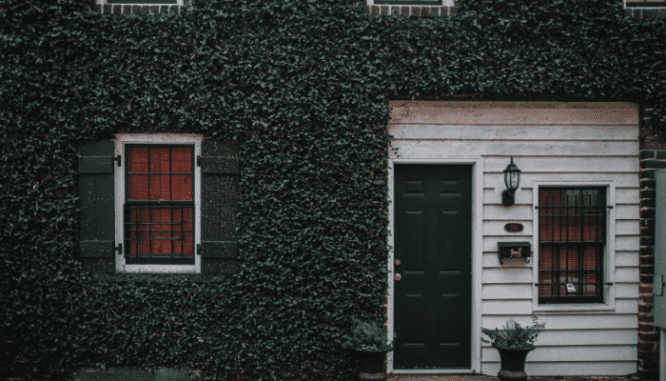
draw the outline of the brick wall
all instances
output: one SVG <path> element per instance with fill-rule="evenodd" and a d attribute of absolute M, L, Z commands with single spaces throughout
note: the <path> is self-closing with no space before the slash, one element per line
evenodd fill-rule
<path fill-rule="evenodd" d="M 365 7 L 367 13 L 373 13 L 377 14 L 381 13 L 387 15 L 409 15 L 415 17 L 424 17 L 428 18 L 441 17 L 447 17 L 451 15 L 451 7 L 445 6 L 430 6 L 408 5 L 372 5 Z"/>
<path fill-rule="evenodd" d="M 95 4 L 96 8 L 103 14 L 135 14 L 139 15 L 172 14 L 180 14 L 183 7 L 174 4 L 170 5 L 144 5 L 122 4 Z"/>
<path fill-rule="evenodd" d="M 653 326 L 653 285 L 654 263 L 655 211 L 655 184 L 654 173 L 656 169 L 666 169 L 666 138 L 658 136 L 653 132 L 651 115 L 654 109 L 646 107 L 641 110 L 640 164 L 640 240 L 639 269 L 640 273 L 638 318 L 639 323 L 638 346 L 638 374 L 641 380 L 659 380 L 659 331 Z"/>

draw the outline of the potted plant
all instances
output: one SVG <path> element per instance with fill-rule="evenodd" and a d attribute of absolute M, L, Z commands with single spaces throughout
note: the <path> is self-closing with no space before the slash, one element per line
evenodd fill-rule
<path fill-rule="evenodd" d="M 393 342 L 388 342 L 387 338 L 388 336 L 387 331 L 381 326 L 367 322 L 358 322 L 353 330 L 353 332 L 346 342 L 342 343 L 343 348 L 350 351 L 354 356 L 360 360 L 359 372 L 357 378 L 362 381 L 371 380 L 383 381 L 387 379 L 384 368 L 384 361 L 387 353 L 393 350 Z"/>
<path fill-rule="evenodd" d="M 512 319 L 506 324 L 503 331 L 493 330 L 482 328 L 482 332 L 489 337 L 491 341 L 481 338 L 482 342 L 489 343 L 499 350 L 501 362 L 501 368 L 498 374 L 499 379 L 503 381 L 525 381 L 528 377 L 524 370 L 526 357 L 529 352 L 535 349 L 534 342 L 539 334 L 545 326 L 545 323 L 537 324 L 537 317 L 533 316 L 533 326 L 522 327 Z"/>

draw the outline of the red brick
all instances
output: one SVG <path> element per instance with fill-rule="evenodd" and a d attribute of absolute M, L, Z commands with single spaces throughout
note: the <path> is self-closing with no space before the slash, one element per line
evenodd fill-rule
<path fill-rule="evenodd" d="M 408 6 L 402 6 L 400 12 L 401 15 L 409 15 L 410 13 L 410 7 Z"/>
<path fill-rule="evenodd" d="M 640 277 L 640 282 L 645 283 L 652 283 L 654 282 L 653 277 L 653 275 L 641 274 Z"/>
<path fill-rule="evenodd" d="M 638 335 L 639 342 L 659 342 L 659 333 L 645 333 L 639 332 Z"/>
<path fill-rule="evenodd" d="M 639 342 L 637 345 L 637 349 L 639 352 L 642 351 L 651 351 L 654 349 L 655 345 L 654 343 L 646 342 L 640 342 L 640 339 Z"/>
<path fill-rule="evenodd" d="M 645 286 L 639 286 L 639 292 L 642 294 L 653 294 L 653 286 L 651 285 L 647 285 Z"/>
<path fill-rule="evenodd" d="M 428 7 L 422 7 L 421 10 L 421 17 L 431 17 L 431 12 L 432 8 Z"/>
<path fill-rule="evenodd" d="M 417 6 L 413 7 L 412 7 L 411 11 L 411 15 L 414 17 L 421 17 L 421 12 L 422 8 L 420 7 L 415 7 Z"/>
<path fill-rule="evenodd" d="M 639 325 L 639 332 L 646 333 L 658 333 L 658 332 L 652 323 L 639 322 L 638 327 Z"/>
<path fill-rule="evenodd" d="M 651 305 L 641 305 L 640 302 L 638 307 L 640 313 L 644 313 L 649 314 L 652 312 L 653 308 Z M 639 317 L 640 319 L 640 316 Z"/>
<path fill-rule="evenodd" d="M 113 8 L 113 14 L 121 14 L 122 12 L 122 5 L 114 5 Z"/>
<path fill-rule="evenodd" d="M 638 322 L 641 323 L 647 323 L 652 324 L 654 319 L 652 315 L 648 314 L 639 314 L 638 317 Z"/>

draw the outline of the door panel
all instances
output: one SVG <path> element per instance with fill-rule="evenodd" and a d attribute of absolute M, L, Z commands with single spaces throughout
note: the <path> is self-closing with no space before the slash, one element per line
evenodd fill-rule
<path fill-rule="evenodd" d="M 472 237 L 471 204 L 471 166 L 453 165 L 395 165 L 395 259 L 401 262 L 394 269 L 403 278 L 395 283 L 395 329 L 397 336 L 394 354 L 394 369 L 471 368 L 471 241 Z"/>

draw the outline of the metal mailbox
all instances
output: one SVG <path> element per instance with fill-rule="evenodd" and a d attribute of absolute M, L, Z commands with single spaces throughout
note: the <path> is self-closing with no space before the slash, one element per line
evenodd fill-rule
<path fill-rule="evenodd" d="M 504 263 L 504 259 L 512 259 L 521 258 L 525 259 L 526 263 L 530 263 L 531 253 L 531 244 L 528 242 L 498 242 L 498 254 L 501 265 Z"/>

